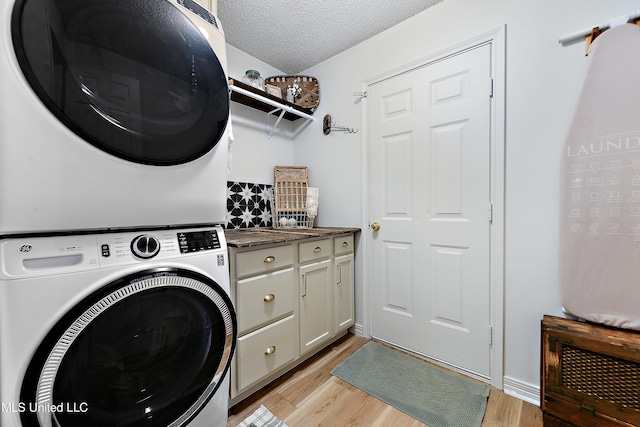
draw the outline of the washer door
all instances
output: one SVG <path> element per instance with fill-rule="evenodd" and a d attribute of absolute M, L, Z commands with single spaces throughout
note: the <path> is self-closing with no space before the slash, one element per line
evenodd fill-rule
<path fill-rule="evenodd" d="M 217 23 L 210 13 L 208 22 L 194 16 L 203 27 L 202 31 L 181 11 L 199 7 L 191 0 L 183 0 L 180 7 L 168 1 L 93 0 L 73 1 L 47 0 L 17 0 L 12 15 L 12 37 L 18 61 L 29 84 L 48 109 L 64 124 L 82 138 L 102 150 L 133 162 L 156 165 L 170 165 L 188 162 L 201 157 L 212 149 L 224 134 L 229 114 L 229 98 L 226 74 L 217 55 L 207 37 L 217 36 L 217 44 L 224 46 L 224 36 L 215 28 L 203 28 Z"/>
<path fill-rule="evenodd" d="M 115 426 L 155 427 L 182 426 L 192 419 L 217 391 L 229 368 L 236 341 L 236 320 L 231 301 L 221 287 L 202 275 L 184 270 L 168 268 L 141 272 L 119 280 L 81 302 L 57 324 L 47 336 L 36 353 L 27 370 L 21 392 L 21 400 L 25 409 L 21 414 L 23 425 L 40 427 Z"/>

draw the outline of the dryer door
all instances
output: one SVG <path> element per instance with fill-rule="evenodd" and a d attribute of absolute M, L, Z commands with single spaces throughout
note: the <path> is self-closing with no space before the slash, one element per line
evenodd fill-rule
<path fill-rule="evenodd" d="M 169 1 L 92 0 L 74 1 L 44 0 L 16 0 L 12 18 L 12 36 L 17 59 L 28 82 L 47 108 L 65 125 L 83 139 L 104 151 L 133 162 L 156 165 L 170 165 L 188 162 L 201 157 L 212 149 L 224 134 L 229 114 L 229 97 L 226 73 L 222 64 L 226 63 L 224 36 L 214 17 L 191 0 L 180 1 L 180 5 Z M 186 6 L 199 12 L 200 16 L 187 10 Z"/>
<path fill-rule="evenodd" d="M 24 426 L 98 427 L 117 426 L 153 427 L 182 426 L 189 422 L 217 391 L 229 368 L 235 346 L 236 320 L 230 299 L 221 287 L 203 275 L 180 269 L 167 268 L 143 271 L 115 282 L 84 300 L 56 324 L 38 349 L 27 370 L 21 392 L 21 401 L 26 409 L 20 414 Z M 229 393 L 224 388 L 219 393 Z"/>

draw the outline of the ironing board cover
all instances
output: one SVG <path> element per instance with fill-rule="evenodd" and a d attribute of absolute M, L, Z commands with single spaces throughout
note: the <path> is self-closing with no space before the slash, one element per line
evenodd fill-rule
<path fill-rule="evenodd" d="M 640 26 L 625 24 L 606 31 L 593 43 L 589 52 L 583 86 L 563 151 L 562 164 L 560 243 L 561 301 L 566 310 L 580 318 L 612 326 L 640 330 Z"/>

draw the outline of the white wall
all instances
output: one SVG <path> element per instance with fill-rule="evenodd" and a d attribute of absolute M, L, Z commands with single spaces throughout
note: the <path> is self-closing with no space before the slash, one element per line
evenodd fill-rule
<path fill-rule="evenodd" d="M 559 200 L 559 171 L 562 147 L 579 91 L 586 61 L 583 41 L 564 46 L 557 42 L 558 37 L 640 9 L 640 0 L 539 0 L 535 2 L 500 0 L 447 0 L 303 73 L 317 77 L 320 83 L 321 101 L 313 122 L 290 142 L 284 136 L 276 142 L 269 140 L 258 130 L 246 129 L 247 140 L 235 145 L 246 145 L 244 150 L 234 148 L 234 176 L 241 180 L 262 180 L 271 178 L 273 165 L 281 160 L 309 166 L 312 185 L 320 187 L 320 205 L 317 225 L 359 226 L 367 233 L 362 217 L 362 192 L 363 132 L 349 135 L 334 133 L 326 137 L 321 132 L 322 117 L 329 112 L 338 124 L 363 129 L 363 105 L 354 105 L 352 92 L 361 90 L 364 81 L 506 25 L 506 130 L 505 319 L 505 391 L 535 403 L 539 389 L 540 323 L 543 314 L 560 314 L 558 256 Z M 362 308 L 362 271 L 356 270 L 356 299 L 357 322 L 360 326 L 365 321 Z M 275 145 L 277 154 L 261 158 L 270 145 Z M 358 251 L 355 268 L 362 268 L 362 251 Z M 229 54 L 230 67 L 241 55 Z M 258 163 L 275 162 L 267 166 Z"/>
<path fill-rule="evenodd" d="M 640 9 L 639 0 L 612 0 L 605 2 L 594 0 L 541 0 L 534 2 L 517 2 L 506 0 L 446 0 L 432 8 L 307 71 L 319 79 L 322 99 L 316 117 L 329 112 L 339 124 L 361 128 L 363 124 L 363 106 L 353 104 L 352 92 L 361 90 L 362 82 L 505 25 L 507 34 L 506 71 L 506 125 L 505 324 L 505 391 L 531 401 L 538 401 L 540 367 L 539 363 L 540 321 L 544 313 L 560 315 L 558 259 L 559 194 L 559 171 L 562 146 L 580 88 L 585 62 L 583 41 L 564 46 L 557 42 L 559 36 L 605 22 L 612 18 Z M 309 166 L 316 184 L 321 190 L 319 225 L 358 225 L 365 230 L 366 224 L 361 224 L 362 144 L 361 134 L 322 136 L 319 120 L 297 138 L 294 148 L 294 161 Z M 357 322 L 363 323 L 362 301 L 358 301 Z M 359 297 L 364 284 L 357 282 Z"/>

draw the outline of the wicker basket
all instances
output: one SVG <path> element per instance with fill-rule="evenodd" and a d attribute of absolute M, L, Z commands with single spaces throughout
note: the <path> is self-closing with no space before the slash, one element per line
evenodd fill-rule
<path fill-rule="evenodd" d="M 313 228 L 313 223 L 315 216 L 311 217 L 308 213 L 307 201 L 308 181 L 308 169 L 304 166 L 276 166 L 274 169 L 274 183 L 273 192 L 270 196 L 273 216 L 273 227 L 282 229 L 301 228 Z"/>
<path fill-rule="evenodd" d="M 303 108 L 312 110 L 313 112 L 319 104 L 320 98 L 320 93 L 318 80 L 314 77 L 310 76 L 298 75 L 284 76 L 273 76 L 265 78 L 265 83 L 271 85 L 278 86 L 281 90 L 283 99 L 286 99 L 287 88 L 291 86 L 296 82 L 301 91 L 294 97 L 294 104 Z"/>

